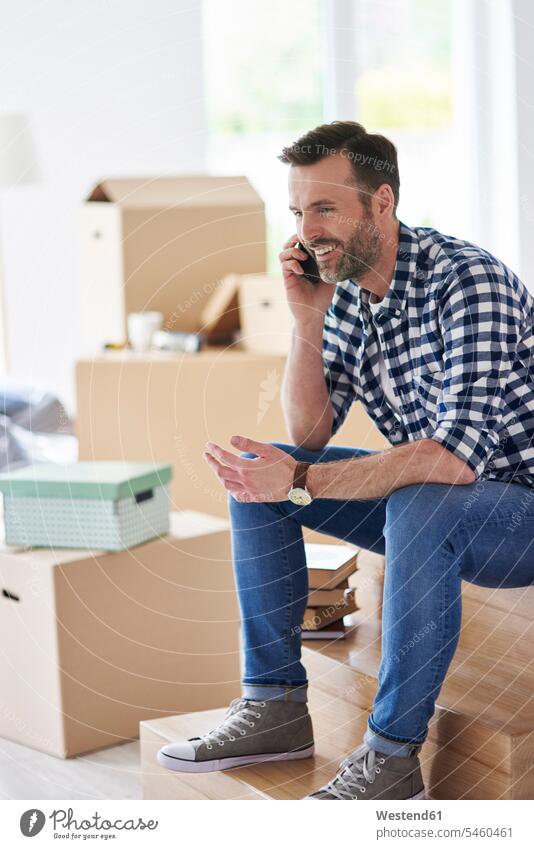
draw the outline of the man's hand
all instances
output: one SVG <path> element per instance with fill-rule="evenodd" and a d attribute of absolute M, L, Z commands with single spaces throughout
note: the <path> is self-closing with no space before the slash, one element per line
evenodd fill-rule
<path fill-rule="evenodd" d="M 237 502 L 274 502 L 287 500 L 287 494 L 293 484 L 294 474 L 297 463 L 288 453 L 268 443 L 263 443 L 239 436 L 232 436 L 230 443 L 241 451 L 257 454 L 257 458 L 244 458 L 236 455 L 211 442 L 207 442 L 207 449 L 203 456 L 220 480 Z"/>
<path fill-rule="evenodd" d="M 332 301 L 336 288 L 334 284 L 325 283 L 321 280 L 314 283 L 309 282 L 303 274 L 303 270 L 299 260 L 304 260 L 308 257 L 307 253 L 297 248 L 298 237 L 295 233 L 285 244 L 279 256 L 288 304 L 297 325 L 302 324 L 318 324 L 322 327 L 325 314 Z"/>

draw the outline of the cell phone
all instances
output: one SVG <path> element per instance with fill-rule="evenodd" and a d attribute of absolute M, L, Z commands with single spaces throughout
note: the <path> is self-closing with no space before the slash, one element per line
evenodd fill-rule
<path fill-rule="evenodd" d="M 313 255 L 298 241 L 295 246 L 299 250 L 304 252 L 308 255 L 308 259 L 304 260 L 298 260 L 303 270 L 304 275 L 309 282 L 313 283 L 317 283 L 321 281 L 318 265 Z"/>

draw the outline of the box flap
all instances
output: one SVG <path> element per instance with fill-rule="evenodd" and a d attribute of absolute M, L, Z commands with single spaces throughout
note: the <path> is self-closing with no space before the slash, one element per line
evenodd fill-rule
<path fill-rule="evenodd" d="M 87 461 L 67 464 L 46 463 L 28 466 L 0 474 L 0 491 L 9 496 L 32 496 L 68 498 L 111 499 L 125 498 L 140 492 L 168 483 L 173 475 L 171 465 L 161 464 L 114 461 Z"/>
<path fill-rule="evenodd" d="M 246 177 L 240 176 L 183 175 L 163 177 L 107 178 L 98 182 L 88 196 L 87 201 L 114 203 L 126 208 L 166 208 L 176 206 L 211 207 L 216 206 L 237 206 L 263 208 L 263 202 Z"/>
<path fill-rule="evenodd" d="M 235 331 L 240 330 L 239 303 L 239 297 L 240 275 L 230 274 L 221 279 L 211 295 L 200 315 L 200 332 L 207 340 L 211 344 L 231 341 Z"/>

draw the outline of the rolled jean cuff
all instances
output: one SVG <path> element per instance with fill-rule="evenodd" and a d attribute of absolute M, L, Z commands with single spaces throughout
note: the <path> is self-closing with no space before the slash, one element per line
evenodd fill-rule
<path fill-rule="evenodd" d="M 261 701 L 274 700 L 297 702 L 307 702 L 307 684 L 291 686 L 281 685 L 264 685 L 248 684 L 244 683 L 242 696 L 249 699 Z"/>
<path fill-rule="evenodd" d="M 414 743 L 399 742 L 383 736 L 377 733 L 368 725 L 363 738 L 363 742 L 376 751 L 387 756 L 408 757 L 418 754 L 424 742 Z"/>

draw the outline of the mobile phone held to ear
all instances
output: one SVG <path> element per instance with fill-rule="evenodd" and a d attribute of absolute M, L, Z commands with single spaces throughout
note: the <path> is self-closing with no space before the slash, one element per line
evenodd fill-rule
<path fill-rule="evenodd" d="M 295 246 L 298 249 L 304 252 L 308 255 L 308 259 L 299 261 L 304 273 L 304 275 L 309 282 L 313 283 L 317 283 L 321 281 L 321 279 L 318 266 L 316 261 L 312 254 L 298 241 Z"/>

